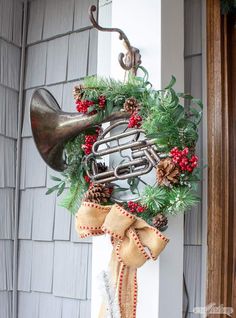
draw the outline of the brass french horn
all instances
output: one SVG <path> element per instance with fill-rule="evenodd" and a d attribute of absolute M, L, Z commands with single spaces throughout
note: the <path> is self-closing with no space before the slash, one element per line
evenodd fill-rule
<path fill-rule="evenodd" d="M 35 90 L 32 96 L 30 106 L 30 117 L 33 136 L 36 146 L 41 156 L 48 166 L 57 171 L 65 171 L 66 165 L 63 153 L 66 142 L 88 128 L 92 126 L 120 119 L 128 118 L 129 114 L 125 112 L 115 112 L 105 118 L 99 122 L 96 119 L 96 114 L 92 115 L 81 114 L 77 113 L 63 112 L 60 108 L 56 100 L 49 91 L 43 88 Z"/>

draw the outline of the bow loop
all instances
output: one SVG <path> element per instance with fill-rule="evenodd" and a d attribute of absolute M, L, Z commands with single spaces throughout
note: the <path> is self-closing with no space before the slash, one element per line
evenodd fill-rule
<path fill-rule="evenodd" d="M 88 202 L 83 202 L 76 215 L 76 228 L 77 232 L 81 238 L 105 234 L 110 234 L 113 246 L 113 252 L 110 267 L 114 280 L 114 285 L 117 291 L 119 302 L 121 318 L 125 318 L 136 317 L 137 290 L 136 275 L 136 269 L 141 266 L 149 259 L 157 259 L 158 256 L 165 247 L 169 240 L 163 234 L 153 227 L 149 225 L 143 220 L 133 215 L 121 207 L 117 204 L 110 206 L 103 206 Z M 103 308 L 99 317 L 106 317 L 106 310 Z"/>

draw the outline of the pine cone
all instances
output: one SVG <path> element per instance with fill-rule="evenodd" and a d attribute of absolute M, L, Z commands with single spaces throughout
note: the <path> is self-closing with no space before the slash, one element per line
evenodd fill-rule
<path fill-rule="evenodd" d="M 167 158 L 160 160 L 160 161 L 157 166 L 157 180 L 159 185 L 163 185 L 170 186 L 173 184 L 178 183 L 179 179 L 180 172 L 178 166 L 173 162 L 171 158 Z"/>
<path fill-rule="evenodd" d="M 97 165 L 98 173 L 102 173 L 107 171 L 108 168 L 105 163 L 102 163 L 101 162 L 97 163 Z"/>
<path fill-rule="evenodd" d="M 73 89 L 73 95 L 75 100 L 78 101 L 76 100 L 81 100 L 83 96 L 84 92 L 84 87 L 81 85 L 76 85 Z"/>
<path fill-rule="evenodd" d="M 166 228 L 168 225 L 168 221 L 167 217 L 163 214 L 160 213 L 158 214 L 154 217 L 152 221 L 152 225 L 157 229 L 159 230 L 163 229 L 162 230 L 166 229 Z"/>
<path fill-rule="evenodd" d="M 85 194 L 84 197 L 84 201 L 96 203 L 100 204 L 101 203 L 106 203 L 109 199 L 111 195 L 110 189 L 105 185 L 103 184 L 92 184 L 89 189 Z"/>
<path fill-rule="evenodd" d="M 134 97 L 129 97 L 131 98 L 127 98 L 124 103 L 123 108 L 125 111 L 131 114 L 135 111 L 137 110 L 137 111 L 139 110 L 141 105 L 140 104 L 136 98 Z"/>

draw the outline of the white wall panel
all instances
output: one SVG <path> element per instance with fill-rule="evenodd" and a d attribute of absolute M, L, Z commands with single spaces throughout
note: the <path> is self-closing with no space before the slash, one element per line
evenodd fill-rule
<path fill-rule="evenodd" d="M 35 89 L 29 89 L 24 92 L 24 109 L 23 120 L 22 133 L 22 137 L 31 137 L 32 135 L 31 127 L 30 122 L 30 104 L 32 95 Z"/>
<path fill-rule="evenodd" d="M 54 221 L 55 199 L 55 195 L 53 194 L 49 195 L 45 195 L 47 189 L 43 188 L 41 189 L 35 189 L 34 192 L 33 214 L 32 235 L 32 239 L 34 240 L 47 241 L 51 241 L 53 238 Z"/>
<path fill-rule="evenodd" d="M 72 30 L 73 20 L 74 0 L 47 0 L 46 3 L 46 7 L 44 20 L 43 39 L 48 38 L 54 35 L 56 35 L 64 33 Z"/>
<path fill-rule="evenodd" d="M 45 0 L 40 0 L 42 1 L 30 1 L 29 4 L 29 13 L 27 35 L 27 43 L 30 43 L 38 41 L 42 39 L 43 27 L 44 18 L 45 6 Z"/>
<path fill-rule="evenodd" d="M 40 294 L 39 307 L 39 313 L 38 318 L 43 318 L 47 317 L 54 318 L 61 318 L 62 312 L 62 299 L 54 296 L 50 294 Z M 69 315 L 68 318 L 71 318 Z"/>
<path fill-rule="evenodd" d="M 20 202 L 19 224 L 19 230 L 18 235 L 19 239 L 31 239 L 32 235 L 32 220 L 33 216 L 34 200 L 34 189 L 27 189 L 21 191 Z"/>
<path fill-rule="evenodd" d="M 6 88 L 2 86 L 0 86 L 0 134 L 3 134 L 4 136 L 5 132 L 6 120 L 5 121 L 6 115 Z"/>
<path fill-rule="evenodd" d="M 6 137 L 8 137 L 16 139 L 17 137 L 17 130 L 18 102 L 18 93 L 12 90 L 8 89 L 6 89 L 6 96 L 5 103 L 6 108 L 5 125 L 5 133 Z"/>
<path fill-rule="evenodd" d="M 0 189 L 0 200 L 1 204 L 0 209 L 0 239 L 12 239 L 13 221 L 14 198 L 14 189 Z"/>
<path fill-rule="evenodd" d="M 88 75 L 95 75 L 97 72 L 97 47 L 98 35 L 98 31 L 94 29 L 92 29 L 91 31 L 90 29 L 89 40 L 89 46 L 88 63 Z"/>
<path fill-rule="evenodd" d="M 41 296 L 37 293 L 19 292 L 18 295 L 18 318 L 38 318 L 39 308 L 39 296 Z"/>
<path fill-rule="evenodd" d="M 1 0 L 0 3 L 0 36 L 10 41 L 12 40 L 12 35 L 13 17 L 13 0 Z"/>
<path fill-rule="evenodd" d="M 12 281 L 13 275 L 12 271 L 13 267 L 12 261 L 13 251 L 13 242 L 10 240 L 0 240 L 0 256 L 1 254 L 0 261 L 0 290 L 4 291 L 8 291 L 12 290 Z"/>
<path fill-rule="evenodd" d="M 89 35 L 89 31 L 82 31 L 84 32 L 75 33 L 71 35 L 70 34 L 69 43 L 68 68 L 68 80 L 72 80 L 77 79 L 83 77 L 87 75 L 88 59 L 88 53 Z"/>
<path fill-rule="evenodd" d="M 90 244 L 75 244 L 68 242 L 60 242 L 55 242 L 54 265 L 53 290 L 53 294 L 56 296 L 66 297 L 78 299 L 86 299 L 87 280 L 88 266 L 88 253 Z"/>
<path fill-rule="evenodd" d="M 46 74 L 46 84 L 50 84 L 60 82 L 62 82 L 66 80 L 67 67 L 67 63 L 68 41 L 68 36 L 67 36 L 53 40 L 48 43 L 47 65 Z"/>
<path fill-rule="evenodd" d="M 21 178 L 21 187 L 22 189 L 29 188 L 44 187 L 46 183 L 46 165 L 42 159 L 41 158 L 35 146 L 34 142 L 32 138 L 26 138 L 24 139 L 23 140 L 22 155 Z"/>
<path fill-rule="evenodd" d="M 20 48 L 17 47 L 0 39 L 0 71 L 1 69 L 0 76 L 0 82 L 5 85 L 16 90 L 18 90 L 19 86 L 19 81 L 20 59 Z"/>
<path fill-rule="evenodd" d="M 32 265 L 31 290 L 35 291 L 51 293 L 52 289 L 53 265 L 53 258 L 54 244 L 51 242 L 33 242 Z"/>
<path fill-rule="evenodd" d="M 57 201 L 55 209 L 55 214 L 54 233 L 54 240 L 61 240 L 66 241 L 70 240 L 70 228 L 74 226 L 74 224 L 71 224 L 71 216 L 65 208 L 61 207 L 60 207 L 59 203 L 61 199 L 61 197 L 60 197 L 55 201 Z"/>
<path fill-rule="evenodd" d="M 62 314 L 61 318 L 69 318 L 67 317 L 74 318 L 81 317 L 80 314 L 80 302 L 76 300 L 72 299 L 65 299 L 64 297 L 62 304 Z M 91 317 L 89 316 L 83 316 L 86 317 Z"/>
<path fill-rule="evenodd" d="M 75 30 L 86 27 L 91 25 L 91 22 L 89 21 L 88 14 L 88 10 L 90 6 L 90 5 L 97 4 L 97 1 L 95 0 L 75 0 L 75 4 L 74 21 L 74 30 Z"/>
<path fill-rule="evenodd" d="M 74 81 L 76 82 L 70 82 L 63 85 L 63 94 L 62 109 L 63 111 L 72 112 L 76 112 L 76 107 L 75 102 L 73 96 L 73 89 L 75 85 L 79 84 L 79 81 Z"/>
<path fill-rule="evenodd" d="M 25 80 L 25 88 L 40 86 L 45 84 L 46 65 L 47 43 L 41 43 L 28 47 L 27 51 L 26 64 L 26 68 L 25 73 L 26 71 Z"/>
<path fill-rule="evenodd" d="M 80 301 L 80 317 L 91 317 L 91 302 L 89 301 Z"/>
<path fill-rule="evenodd" d="M 0 290 L 0 318 L 12 318 L 12 292 L 1 292 Z"/>
<path fill-rule="evenodd" d="M 30 240 L 20 240 L 19 243 L 19 249 L 18 270 L 18 289 L 22 291 L 28 291 L 28 293 L 31 289 L 31 285 L 32 261 L 32 241 Z"/>
<path fill-rule="evenodd" d="M 2 136 L 0 136 L 0 160 L 1 164 L 0 169 L 0 187 L 14 187 L 15 185 L 15 149 L 16 143 L 15 145 L 15 140 L 11 139 L 5 138 Z"/>
<path fill-rule="evenodd" d="M 21 45 L 22 27 L 22 23 L 23 7 L 23 3 L 24 2 L 20 1 L 13 0 L 14 2 L 13 22 L 13 42 L 18 45 Z"/>

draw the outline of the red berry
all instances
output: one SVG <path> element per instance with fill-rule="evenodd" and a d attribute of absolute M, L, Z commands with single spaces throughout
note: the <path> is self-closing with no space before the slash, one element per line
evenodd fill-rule
<path fill-rule="evenodd" d="M 106 97 L 102 95 L 98 97 L 98 102 L 99 108 L 103 109 L 105 107 L 106 101 Z"/>
<path fill-rule="evenodd" d="M 88 175 L 85 175 L 84 178 L 87 183 L 90 183 L 90 179 L 91 180 Z"/>
<path fill-rule="evenodd" d="M 188 147 L 187 147 L 183 149 L 182 154 L 183 155 L 188 155 L 189 151 Z"/>

